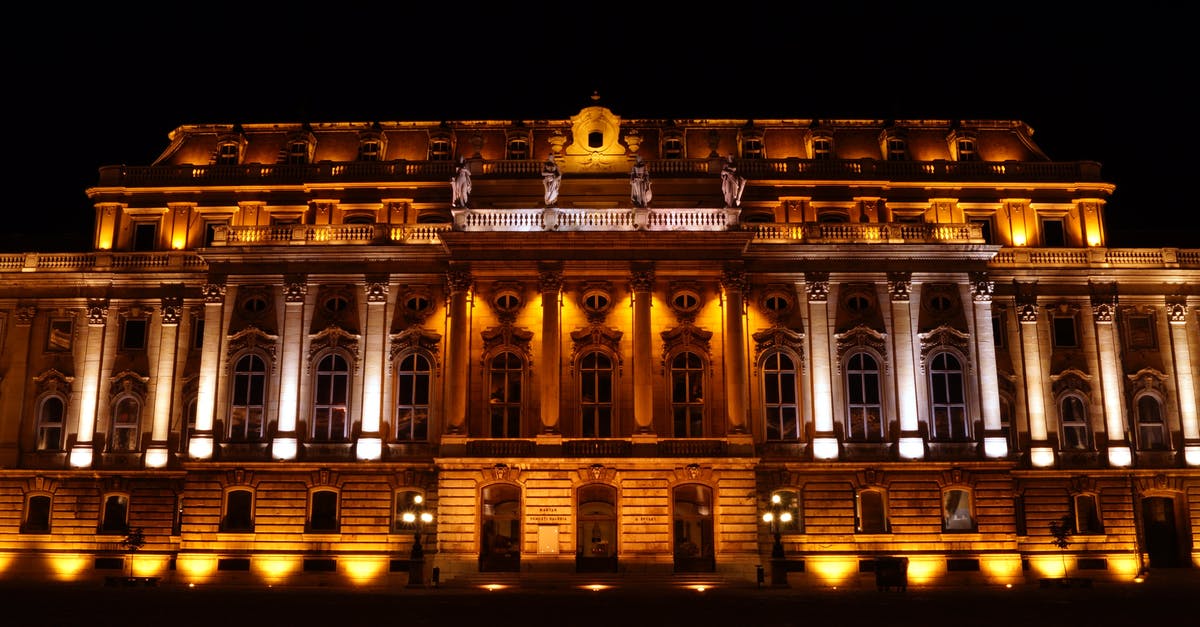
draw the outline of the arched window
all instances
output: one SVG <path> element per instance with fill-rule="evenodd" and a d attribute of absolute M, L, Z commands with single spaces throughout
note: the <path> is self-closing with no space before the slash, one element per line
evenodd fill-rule
<path fill-rule="evenodd" d="M 1073 499 L 1076 533 L 1083 534 L 1103 534 L 1104 530 L 1096 494 L 1076 494 Z"/>
<path fill-rule="evenodd" d="M 593 350 L 585 353 L 579 358 L 579 392 L 581 419 L 581 437 L 604 438 L 613 437 L 613 391 L 614 371 L 612 359 L 605 353 Z"/>
<path fill-rule="evenodd" d="M 141 403 L 139 399 L 129 394 L 118 399 L 114 407 L 111 434 L 111 439 L 108 449 L 113 452 L 135 452 L 139 449 Z"/>
<path fill-rule="evenodd" d="M 800 421 L 797 388 L 797 374 L 794 362 L 790 356 L 780 351 L 774 351 L 766 355 L 763 361 L 762 374 L 764 419 L 767 440 L 794 441 L 800 439 Z"/>
<path fill-rule="evenodd" d="M 61 451 L 63 447 L 63 431 L 66 408 L 65 401 L 62 397 L 55 395 L 43 397 L 38 414 L 36 449 L 40 451 Z"/>
<path fill-rule="evenodd" d="M 324 489 L 311 492 L 310 497 L 308 525 L 308 531 L 315 532 L 336 532 L 339 528 L 338 509 L 339 493 L 334 490 Z"/>
<path fill-rule="evenodd" d="M 943 531 L 973 531 L 975 527 L 972 510 L 971 494 L 969 490 L 958 488 L 945 489 L 942 494 L 943 506 Z"/>
<path fill-rule="evenodd" d="M 329 353 L 319 360 L 314 377 L 314 396 L 312 418 L 312 432 L 313 442 L 331 442 L 342 441 L 346 439 L 349 390 L 349 366 L 347 361 L 340 353 Z"/>
<path fill-rule="evenodd" d="M 238 359 L 234 368 L 232 386 L 232 396 L 230 412 L 230 438 L 234 441 L 259 441 L 263 436 L 265 408 L 266 368 L 264 360 L 256 354 L 247 354 Z"/>
<path fill-rule="evenodd" d="M 524 362 L 516 352 L 504 351 L 491 358 L 489 375 L 490 387 L 489 405 L 490 411 L 490 437 L 520 437 L 521 429 L 522 390 Z"/>
<path fill-rule="evenodd" d="M 940 352 L 932 358 L 929 374 L 932 419 L 931 426 L 931 439 L 943 441 L 964 440 L 969 439 L 969 424 L 966 406 L 963 369 L 957 357 L 947 352 Z"/>
<path fill-rule="evenodd" d="M 50 522 L 52 498 L 48 495 L 40 494 L 27 496 L 24 515 L 20 529 L 20 533 L 49 533 L 51 529 Z"/>
<path fill-rule="evenodd" d="M 124 533 L 128 531 L 128 511 L 129 499 L 127 495 L 121 494 L 111 494 L 105 496 L 99 528 L 99 533 Z"/>
<path fill-rule="evenodd" d="M 1150 394 L 1143 394 L 1136 399 L 1136 416 L 1138 445 L 1141 450 L 1165 450 L 1169 448 L 1166 429 L 1163 417 L 1162 405 L 1156 397 Z"/>
<path fill-rule="evenodd" d="M 230 489 L 225 494 L 224 512 L 220 529 L 225 532 L 254 532 L 253 505 L 253 493 L 250 489 Z"/>
<path fill-rule="evenodd" d="M 423 441 L 427 439 L 430 404 L 432 370 L 429 359 L 420 353 L 411 353 L 401 358 L 396 375 L 396 412 L 395 439 L 401 441 Z"/>
<path fill-rule="evenodd" d="M 860 533 L 885 533 L 889 532 L 885 495 L 883 491 L 878 489 L 865 489 L 858 492 L 856 502 L 856 511 L 857 521 L 856 530 Z"/>
<path fill-rule="evenodd" d="M 673 421 L 673 437 L 704 437 L 704 362 L 698 354 L 686 350 L 676 355 L 671 361 L 670 377 L 671 385 L 671 406 Z"/>
<path fill-rule="evenodd" d="M 580 487 L 576 492 L 577 506 L 577 523 L 576 527 L 577 547 L 577 569 L 585 572 L 594 571 L 608 571 L 615 572 L 615 561 L 617 554 L 617 540 L 616 489 L 608 484 L 591 483 Z"/>
<path fill-rule="evenodd" d="M 1078 396 L 1072 394 L 1063 396 L 1059 401 L 1060 420 L 1062 432 L 1062 449 L 1067 450 L 1091 450 L 1091 444 L 1086 407 L 1082 399 Z"/>
<path fill-rule="evenodd" d="M 881 378 L 878 362 L 874 356 L 869 353 L 861 351 L 849 355 L 845 367 L 847 421 L 846 428 L 846 439 L 853 441 L 880 441 L 884 439 L 884 424 L 881 399 Z"/>

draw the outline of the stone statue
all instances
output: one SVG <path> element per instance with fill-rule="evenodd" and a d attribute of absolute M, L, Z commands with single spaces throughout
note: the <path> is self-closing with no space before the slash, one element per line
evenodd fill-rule
<path fill-rule="evenodd" d="M 630 175 L 631 191 L 631 198 L 635 207 L 647 207 L 650 201 L 652 196 L 650 176 L 646 166 L 640 155 L 637 158 Z"/>
<path fill-rule="evenodd" d="M 452 195 L 452 207 L 457 208 L 467 208 L 469 196 L 472 188 L 471 175 L 470 170 L 463 157 L 461 158 L 455 168 L 455 176 L 451 179 Z"/>
<path fill-rule="evenodd" d="M 732 208 L 740 206 L 742 194 L 746 183 L 746 179 L 737 173 L 737 169 L 733 162 L 732 156 L 727 156 L 721 172 L 721 181 L 725 204 L 725 208 Z"/>
<path fill-rule="evenodd" d="M 553 206 L 557 201 L 561 180 L 561 172 L 552 154 L 547 159 L 541 171 L 544 185 L 544 200 L 546 206 Z"/>

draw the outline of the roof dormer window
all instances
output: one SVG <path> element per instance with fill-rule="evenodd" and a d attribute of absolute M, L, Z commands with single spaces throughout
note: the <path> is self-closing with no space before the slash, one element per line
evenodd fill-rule
<path fill-rule="evenodd" d="M 742 130 L 740 141 L 741 153 L 740 155 L 742 159 L 761 159 L 765 158 L 765 151 L 763 133 L 761 129 L 749 125 Z"/>
<path fill-rule="evenodd" d="M 240 156 L 241 148 L 240 144 L 234 141 L 224 141 L 218 145 L 216 161 L 218 165 L 236 165 L 240 163 Z"/>
<path fill-rule="evenodd" d="M 527 131 L 522 130 L 520 131 L 513 131 L 508 134 L 506 141 L 506 159 L 513 160 L 526 160 L 530 159 L 530 138 Z"/>
<path fill-rule="evenodd" d="M 813 136 L 812 141 L 812 159 L 817 160 L 829 160 L 833 158 L 833 139 L 831 135 L 823 134 Z"/>
<path fill-rule="evenodd" d="M 439 134 L 430 137 L 429 154 L 429 160 L 434 161 L 447 161 L 452 160 L 453 152 L 453 143 L 449 134 Z"/>
<path fill-rule="evenodd" d="M 380 161 L 382 158 L 383 147 L 382 140 L 378 138 L 373 137 L 362 139 L 359 144 L 358 161 Z"/>
<path fill-rule="evenodd" d="M 309 162 L 309 144 L 306 140 L 300 139 L 295 140 L 290 140 L 287 146 L 286 162 L 289 164 L 305 164 Z"/>

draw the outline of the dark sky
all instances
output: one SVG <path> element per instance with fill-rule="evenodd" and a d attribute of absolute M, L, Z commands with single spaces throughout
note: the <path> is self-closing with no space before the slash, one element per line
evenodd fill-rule
<path fill-rule="evenodd" d="M 84 190 L 97 182 L 99 166 L 119 164 L 148 165 L 167 147 L 169 130 L 190 123 L 548 118 L 574 115 L 597 90 L 605 104 L 624 117 L 843 117 L 1025 120 L 1035 131 L 1034 139 L 1054 161 L 1095 160 L 1118 189 L 1107 206 L 1111 246 L 1200 246 L 1200 228 L 1191 217 L 1193 201 L 1175 191 L 1184 180 L 1184 149 L 1190 153 L 1194 46 L 1182 8 L 1104 9 L 1097 3 L 988 3 L 989 12 L 935 3 L 853 3 L 853 9 L 814 8 L 798 2 L 749 0 L 706 9 L 703 3 L 588 3 L 475 9 L 446 2 L 375 4 L 289 4 L 247 11 L 250 2 L 174 5 L 170 9 L 32 7 L 27 22 L 11 21 L 3 43 L 9 116 L 5 210 L 22 222 L 0 238 L 2 250 L 83 250 L 90 244 L 93 215 Z"/>

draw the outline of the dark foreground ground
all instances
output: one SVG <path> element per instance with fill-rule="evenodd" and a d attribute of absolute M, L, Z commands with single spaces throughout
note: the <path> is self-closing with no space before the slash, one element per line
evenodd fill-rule
<path fill-rule="evenodd" d="M 332 627 L 383 626 L 580 627 L 744 627 L 902 627 L 907 626 L 1020 627 L 1085 625 L 1089 627 L 1160 625 L 1200 625 L 1200 578 L 1194 575 L 1153 578 L 1141 584 L 1099 584 L 1090 588 L 1046 589 L 1038 586 L 911 589 L 906 591 L 785 589 L 744 587 L 711 589 L 703 592 L 665 586 L 626 586 L 597 592 L 560 586 L 487 591 L 469 588 L 399 589 L 383 592 L 350 592 L 331 589 L 247 589 L 189 588 L 172 585 L 128 588 L 89 584 L 22 585 L 18 583 L 0 584 L 0 625 L 7 627 L 193 627 Z"/>

